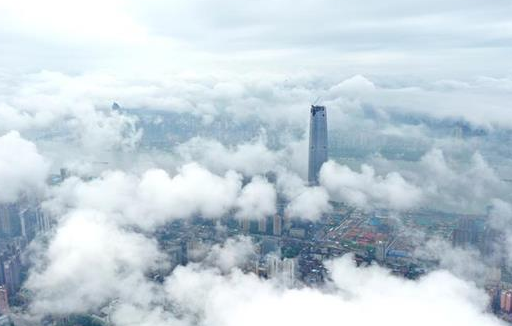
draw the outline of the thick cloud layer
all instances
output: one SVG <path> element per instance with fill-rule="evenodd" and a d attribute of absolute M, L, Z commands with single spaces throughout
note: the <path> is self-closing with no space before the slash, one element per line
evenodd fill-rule
<path fill-rule="evenodd" d="M 87 153 L 93 153 L 99 156 L 108 150 L 129 150 L 133 149 L 142 136 L 142 130 L 136 128 L 137 119 L 133 116 L 122 114 L 109 108 L 113 98 L 105 101 L 99 100 L 105 92 L 98 83 L 110 82 L 99 76 L 84 76 L 76 78 L 56 72 L 48 72 L 44 71 L 36 74 L 26 74 L 0 78 L 0 119 L 2 123 L 0 131 L 14 129 L 58 140 L 64 138 L 63 146 L 67 146 L 71 143 Z"/>
<path fill-rule="evenodd" d="M 25 285 L 34 295 L 31 309 L 33 313 L 44 314 L 50 312 L 58 314 L 75 313 L 83 313 L 92 308 L 99 307 L 114 299 L 146 304 L 152 299 L 152 285 L 145 277 L 145 273 L 159 266 L 165 267 L 162 254 L 158 251 L 156 241 L 139 234 L 122 229 L 104 213 L 92 210 L 78 210 L 64 217 L 51 240 L 47 249 L 43 250 Z"/>
<path fill-rule="evenodd" d="M 188 114 L 199 117 L 205 126 L 222 117 L 229 117 L 229 122 L 235 125 L 248 121 L 261 122 L 273 129 L 277 128 L 282 132 L 291 127 L 302 130 L 307 126 L 307 106 L 317 98 L 329 108 L 329 128 L 360 132 L 362 127 L 369 133 L 397 130 L 393 115 L 470 121 L 473 125 L 486 127 L 501 126 L 510 127 L 512 119 L 508 106 L 512 82 L 510 78 L 482 77 L 472 77 L 459 80 L 439 79 L 432 81 L 403 80 L 394 76 L 385 77 L 341 76 L 286 74 L 223 74 L 189 76 L 172 74 L 152 76 L 135 80 L 128 76 L 100 73 L 81 74 L 73 76 L 55 72 L 42 72 L 35 74 L 7 74 L 0 78 L 0 117 L 4 123 L 0 128 L 6 130 L 51 129 L 58 134 L 69 133 L 88 149 L 131 148 L 140 139 L 142 131 L 135 127 L 137 120 L 133 116 L 108 109 L 112 102 L 117 100 L 123 107 L 135 109 L 147 109 Z M 212 151 L 217 149 L 215 143 L 199 142 L 196 147 Z M 248 161 L 235 155 L 228 149 L 225 155 L 239 163 Z M 375 121 L 366 115 L 369 109 L 375 112 Z M 252 170 L 256 164 L 252 163 L 240 168 Z M 221 165 L 226 163 L 220 158 L 216 164 Z M 409 124 L 407 131 L 414 130 Z M 257 159 L 251 152 L 250 157 Z"/>
<path fill-rule="evenodd" d="M 253 219 L 260 220 L 273 215 L 276 213 L 276 205 L 277 195 L 274 186 L 265 179 L 257 176 L 252 179 L 252 181 L 243 188 L 236 204 L 239 209 L 236 215 L 240 218 Z"/>
<path fill-rule="evenodd" d="M 275 280 L 260 279 L 253 274 L 244 274 L 239 268 L 253 259 L 255 249 L 249 238 L 228 239 L 224 244 L 216 244 L 209 250 L 204 261 L 177 267 L 165 280 L 164 284 L 154 283 L 145 275 L 152 270 L 165 270 L 166 266 L 163 254 L 158 251 L 155 241 L 125 227 L 117 220 L 95 210 L 78 210 L 61 218 L 54 236 L 50 238 L 48 249 L 40 251 L 26 286 L 35 296 L 31 306 L 31 313 L 79 313 L 98 309 L 110 302 L 110 317 L 115 325 L 170 325 L 277 325 L 291 321 L 298 325 L 309 325 L 313 322 L 332 323 L 358 323 L 362 325 L 410 325 L 411 321 L 425 325 L 503 325 L 495 317 L 486 312 L 488 301 L 487 295 L 472 282 L 465 281 L 444 270 L 434 271 L 416 281 L 391 276 L 387 270 L 376 266 L 357 268 L 350 254 L 327 263 L 330 276 L 324 288 L 287 288 Z"/>
<path fill-rule="evenodd" d="M 510 201 L 511 197 L 512 185 L 491 165 L 492 159 L 486 159 L 478 152 L 469 151 L 467 159 L 462 160 L 453 157 L 457 150 L 451 145 L 442 150 L 438 148 L 433 148 L 424 154 L 417 163 L 398 167 L 395 162 L 381 158 L 374 159 L 372 163 L 378 171 L 398 171 L 408 182 L 421 189 L 423 200 L 422 202 L 425 206 L 442 210 L 458 212 L 485 213 L 486 207 L 492 204 L 495 199 Z"/>
<path fill-rule="evenodd" d="M 0 203 L 15 202 L 21 194 L 30 195 L 34 195 L 40 193 L 45 187 L 45 183 L 49 170 L 49 164 L 39 152 L 35 144 L 21 137 L 19 133 L 14 130 L 4 135 L 0 136 Z"/>
<path fill-rule="evenodd" d="M 219 173 L 223 173 L 228 170 L 234 170 L 248 175 L 263 174 L 270 171 L 273 171 L 278 163 L 278 153 L 271 151 L 266 145 L 262 138 L 250 142 L 238 144 L 236 147 L 230 148 L 217 141 L 206 139 L 196 137 L 178 146 L 177 151 L 184 160 L 197 161 L 214 171 Z"/>
<path fill-rule="evenodd" d="M 408 281 L 389 275 L 387 271 L 377 267 L 357 269 L 350 257 L 346 256 L 330 263 L 330 271 L 333 281 L 329 284 L 330 292 L 307 288 L 287 290 L 270 281 L 263 281 L 252 275 L 245 275 L 237 271 L 227 276 L 222 276 L 213 269 L 201 270 L 191 266 L 178 268 L 167 281 L 167 291 L 170 299 L 187 312 L 199 317 L 199 325 L 279 325 L 285 323 L 292 323 L 296 325 L 356 323 L 362 325 L 409 325 L 412 321 L 420 325 L 502 325 L 499 321 L 485 312 L 486 302 L 485 295 L 471 284 L 458 279 L 446 271 L 435 272 L 418 281 Z"/>
<path fill-rule="evenodd" d="M 279 171 L 277 182 L 277 186 L 280 192 L 289 202 L 285 210 L 286 215 L 292 218 L 300 218 L 308 220 L 318 220 L 323 214 L 328 212 L 332 209 L 329 203 L 330 197 L 326 190 L 322 187 L 308 187 L 305 181 L 297 175 L 288 171 Z"/>
<path fill-rule="evenodd" d="M 325 72 L 352 72 L 402 74 L 416 73 L 437 76 L 466 74 L 481 75 L 488 73 L 501 74 L 507 69 L 511 37 L 509 19 L 512 9 L 506 0 L 484 3 L 474 0 L 418 1 L 413 5 L 403 0 L 388 1 L 385 5 L 375 0 L 363 4 L 352 1 L 323 0 L 319 2 L 311 0 L 293 1 L 289 0 L 252 2 L 248 0 L 234 2 L 229 0 L 205 1 L 201 0 L 164 2 L 156 0 L 147 1 L 93 0 L 72 6 L 59 0 L 46 1 L 45 6 L 34 0 L 2 0 L 0 4 L 1 42 L 7 44 L 0 65 L 22 69 L 56 69 L 76 72 L 86 69 L 147 70 L 160 72 L 164 69 L 204 70 L 231 69 L 260 71 L 264 68 L 275 70 L 319 70 Z M 63 60 L 71 57 L 75 60 Z"/>
<path fill-rule="evenodd" d="M 385 176 L 378 176 L 372 167 L 365 165 L 361 165 L 361 173 L 352 170 L 346 166 L 342 166 L 332 161 L 328 161 L 323 166 L 320 173 L 320 182 L 332 195 L 336 200 L 349 203 L 361 207 L 377 207 L 382 206 L 400 210 L 414 207 L 420 203 L 423 195 L 421 189 L 409 183 L 398 173 L 390 173 Z"/>
<path fill-rule="evenodd" d="M 254 274 L 244 274 L 236 266 L 242 265 L 253 252 L 252 244 L 245 238 L 230 240 L 222 245 L 215 246 L 202 264 L 191 264 L 179 267 L 166 279 L 163 287 L 141 277 L 141 273 L 161 259 L 150 239 L 125 231 L 121 233 L 99 215 L 92 212 L 82 212 L 71 216 L 62 225 L 49 247 L 46 267 L 41 274 L 32 274 L 28 284 L 37 294 L 33 312 L 60 313 L 78 312 L 101 307 L 107 299 L 118 299 L 111 307 L 111 318 L 115 325 L 147 324 L 160 325 L 178 324 L 183 325 L 278 325 L 290 321 L 298 325 L 309 325 L 313 322 L 332 323 L 358 323 L 362 325 L 410 325 L 411 321 L 424 325 L 503 325 L 495 317 L 485 311 L 488 301 L 485 293 L 475 287 L 474 283 L 464 281 L 444 270 L 433 272 L 417 281 L 406 280 L 390 275 L 388 271 L 377 266 L 357 268 L 349 255 L 327 263 L 331 280 L 322 288 L 286 288 L 273 280 L 258 279 Z M 83 262 L 94 264 L 100 268 L 83 268 Z M 94 291 L 95 296 L 90 296 L 88 291 Z M 71 287 L 77 291 L 65 291 Z M 119 241 L 111 241 L 112 237 Z"/>
<path fill-rule="evenodd" d="M 229 171 L 223 176 L 216 175 L 198 164 L 191 163 L 181 167 L 176 175 L 170 176 L 166 171 L 154 169 L 146 171 L 141 177 L 119 171 L 107 171 L 100 178 L 87 182 L 74 177 L 67 180 L 61 185 L 53 190 L 53 195 L 44 205 L 52 214 L 58 216 L 75 209 L 94 209 L 108 214 L 121 225 L 134 225 L 148 230 L 172 220 L 192 217 L 198 215 L 207 218 L 220 218 L 232 209 L 237 209 L 241 218 L 259 219 L 275 213 L 276 195 L 274 187 L 264 179 L 260 177 L 256 177 L 249 183 L 242 188 L 242 176 L 233 171 Z"/>
<path fill-rule="evenodd" d="M 223 243 L 213 245 L 204 261 L 205 265 L 209 267 L 214 266 L 219 268 L 221 272 L 227 273 L 235 268 L 244 266 L 256 256 L 256 248 L 250 237 L 241 236 L 234 238 L 229 238 Z"/>
<path fill-rule="evenodd" d="M 511 186 L 503 182 L 496 172 L 478 152 L 471 157 L 468 165 L 459 165 L 448 162 L 442 150 L 437 149 L 433 149 L 423 156 L 420 162 L 419 170 L 416 183 L 422 182 L 424 191 L 431 198 L 431 202 L 436 202 L 440 203 L 439 207 L 444 208 L 448 207 L 454 210 L 459 209 L 463 207 L 469 211 L 471 210 L 482 211 L 484 207 L 490 205 L 493 198 L 509 197 L 507 189 Z"/>

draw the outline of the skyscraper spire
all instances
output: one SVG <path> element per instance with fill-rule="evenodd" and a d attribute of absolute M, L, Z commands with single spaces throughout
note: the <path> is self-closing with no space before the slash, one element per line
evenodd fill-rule
<path fill-rule="evenodd" d="M 322 164 L 327 161 L 327 155 L 328 151 L 327 146 L 328 141 L 327 138 L 327 129 L 326 108 L 323 106 L 319 106 L 311 105 L 310 125 L 309 146 L 309 158 L 308 179 L 309 185 L 318 185 L 319 181 L 319 174 Z"/>

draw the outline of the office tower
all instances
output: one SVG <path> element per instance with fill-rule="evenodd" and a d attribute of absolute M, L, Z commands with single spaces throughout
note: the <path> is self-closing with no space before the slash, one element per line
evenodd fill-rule
<path fill-rule="evenodd" d="M 5 315 L 9 313 L 10 312 L 8 300 L 8 295 L 7 290 L 4 286 L 0 286 L 0 313 L 1 315 Z"/>
<path fill-rule="evenodd" d="M 296 258 L 285 258 L 282 262 L 282 272 L 283 280 L 284 284 L 288 287 L 293 287 L 296 283 L 297 276 L 298 272 L 298 259 Z"/>
<path fill-rule="evenodd" d="M 271 254 L 267 256 L 266 263 L 266 267 L 267 271 L 266 272 L 268 278 L 272 278 L 277 277 L 280 271 L 280 266 L 281 262 L 279 257 L 276 255 Z"/>
<path fill-rule="evenodd" d="M 273 235 L 276 236 L 280 236 L 282 232 L 282 220 L 280 215 L 279 214 L 275 214 L 273 220 Z"/>
<path fill-rule="evenodd" d="M 378 241 L 376 248 L 376 260 L 380 262 L 385 262 L 386 258 L 387 245 L 386 242 L 382 241 Z"/>
<path fill-rule="evenodd" d="M 317 185 L 319 182 L 319 173 L 323 163 L 327 162 L 327 145 L 328 141 L 327 136 L 327 131 L 326 108 L 323 106 L 317 106 L 311 105 L 310 126 L 309 149 L 308 181 L 310 185 Z"/>

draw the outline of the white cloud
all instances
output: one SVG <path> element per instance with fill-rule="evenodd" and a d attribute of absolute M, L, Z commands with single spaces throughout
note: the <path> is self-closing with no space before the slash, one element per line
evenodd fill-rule
<path fill-rule="evenodd" d="M 117 225 L 106 215 L 93 211 L 77 211 L 62 220 L 41 261 L 31 273 L 27 287 L 36 294 L 31 307 L 34 313 L 64 313 L 81 312 L 100 307 L 112 299 L 118 299 L 110 306 L 112 319 L 115 325 L 130 325 L 134 322 L 143 325 L 166 325 L 170 323 L 180 325 L 278 325 L 290 322 L 296 325 L 309 325 L 313 322 L 328 324 L 357 323 L 363 325 L 409 325 L 414 322 L 424 325 L 503 325 L 485 309 L 489 300 L 484 291 L 477 288 L 474 283 L 465 281 L 446 271 L 435 271 L 415 281 L 392 276 L 389 271 L 377 266 L 357 268 L 350 255 L 328 262 L 329 278 L 323 288 L 286 288 L 274 280 L 261 279 L 253 274 L 244 274 L 238 267 L 250 259 L 255 249 L 248 238 L 232 239 L 221 245 L 215 245 L 202 263 L 179 266 L 167 277 L 163 286 L 149 281 L 142 275 L 149 269 L 158 267 L 162 258 L 154 241 Z"/>
<path fill-rule="evenodd" d="M 238 267 L 243 267 L 256 257 L 256 249 L 250 237 L 240 236 L 235 238 L 229 238 L 222 244 L 216 244 L 211 248 L 205 260 L 205 264 L 208 266 L 217 266 L 222 272 L 227 273 Z"/>
<path fill-rule="evenodd" d="M 1 117 L 5 123 L 0 126 L 0 130 L 13 129 L 30 132 L 39 132 L 46 137 L 50 136 L 64 138 L 67 146 L 71 142 L 75 146 L 80 146 L 83 151 L 97 154 L 109 150 L 128 150 L 133 149 L 142 136 L 142 131 L 136 127 L 137 118 L 108 109 L 113 97 L 109 97 L 99 84 L 104 83 L 113 83 L 112 79 L 99 75 L 85 75 L 78 78 L 55 72 L 44 71 L 40 73 L 19 75 L 12 78 L 0 79 L 0 88 L 3 92 L 0 96 Z"/>
<path fill-rule="evenodd" d="M 454 247 L 447 240 L 434 237 L 427 240 L 426 236 L 423 240 L 422 245 L 417 247 L 415 254 L 419 258 L 433 261 L 436 260 L 439 262 L 439 268 L 449 271 L 459 278 L 476 283 L 481 286 L 496 282 L 495 273 L 493 273 L 495 269 L 487 265 L 485 259 L 489 259 L 492 257 L 482 257 L 476 248 L 470 248 Z"/>
<path fill-rule="evenodd" d="M 505 181 L 507 172 L 499 171 L 501 162 L 488 152 L 486 158 L 476 150 L 481 143 L 479 139 L 475 144 L 449 141 L 443 144 L 442 148 L 434 147 L 429 150 L 416 162 L 399 162 L 378 157 L 372 159 L 372 164 L 379 173 L 385 174 L 389 171 L 397 171 L 410 183 L 421 189 L 423 194 L 422 204 L 427 207 L 447 211 L 477 214 L 484 214 L 487 206 L 491 204 L 494 199 L 499 199 L 505 201 L 511 201 L 512 185 Z"/>
<path fill-rule="evenodd" d="M 106 171 L 98 178 L 88 181 L 83 181 L 75 177 L 68 178 L 63 184 L 53 188 L 49 198 L 43 205 L 52 215 L 59 216 L 76 209 L 94 209 L 109 215 L 122 225 L 134 225 L 149 230 L 175 219 L 184 219 L 198 215 L 207 218 L 220 218 L 232 210 L 236 211 L 237 216 L 253 219 L 260 219 L 276 212 L 276 189 L 262 177 L 254 177 L 252 181 L 243 187 L 241 175 L 231 170 L 222 175 L 216 175 L 196 163 L 189 163 L 179 168 L 178 173 L 172 176 L 160 169 L 150 169 L 140 176 L 120 171 Z"/>
<path fill-rule="evenodd" d="M 64 217 L 46 249 L 40 248 L 42 255 L 33 268 L 25 285 L 34 294 L 31 312 L 38 314 L 45 314 L 49 312 L 61 314 L 84 312 L 101 307 L 113 299 L 147 305 L 152 299 L 153 286 L 145 277 L 146 272 L 159 266 L 165 266 L 155 240 L 121 228 L 102 212 L 90 210 L 78 210 Z"/>
<path fill-rule="evenodd" d="M 277 195 L 274 186 L 265 179 L 261 177 L 256 176 L 251 179 L 253 180 L 243 188 L 240 195 L 237 200 L 236 205 L 239 209 L 236 215 L 239 218 L 243 218 L 257 220 L 263 219 L 276 213 L 276 205 Z"/>
<path fill-rule="evenodd" d="M 239 144 L 233 147 L 226 147 L 220 142 L 209 139 L 195 137 L 177 147 L 177 153 L 187 161 L 196 161 L 218 173 L 222 173 L 228 170 L 233 170 L 238 171 L 247 175 L 263 174 L 274 169 L 278 162 L 278 153 L 269 150 L 265 144 L 264 136 L 250 142 Z"/>
<path fill-rule="evenodd" d="M 329 292 L 309 288 L 295 289 L 285 289 L 272 282 L 259 279 L 253 275 L 245 275 L 236 270 L 229 275 L 222 275 L 214 270 L 202 270 L 192 266 L 178 268 L 166 282 L 169 299 L 188 313 L 198 317 L 200 325 L 277 325 L 290 323 L 296 325 L 356 323 L 362 325 L 409 325 L 413 322 L 422 325 L 502 325 L 495 317 L 485 312 L 487 301 L 484 293 L 476 288 L 473 284 L 458 279 L 446 271 L 434 272 L 417 281 L 405 280 L 391 275 L 380 267 L 357 268 L 349 255 L 328 264 L 333 282 L 328 284 Z"/>
<path fill-rule="evenodd" d="M 14 130 L 4 135 L 0 136 L 0 203 L 11 202 L 15 202 L 21 194 L 36 195 L 45 189 L 45 182 L 49 172 L 49 164 L 39 152 L 35 144 L 21 137 L 19 133 Z"/>
<path fill-rule="evenodd" d="M 340 165 L 332 161 L 328 161 L 322 167 L 320 174 L 320 182 L 329 192 L 334 199 L 365 208 L 374 207 L 386 207 L 400 210 L 414 207 L 421 203 L 423 196 L 422 190 L 416 186 L 408 182 L 398 172 L 391 172 L 384 176 L 380 176 L 376 174 L 373 168 L 367 165 L 361 165 L 361 173 L 351 170 L 349 167 Z"/>
<path fill-rule="evenodd" d="M 468 164 L 458 164 L 447 160 L 443 151 L 436 149 L 432 149 L 421 158 L 418 169 L 414 174 L 418 185 L 422 185 L 423 190 L 428 201 L 434 205 L 437 203 L 438 207 L 451 210 L 464 209 L 468 211 L 478 211 L 482 212 L 487 205 L 490 205 L 492 199 L 498 197 L 507 197 L 507 186 L 478 152 L 472 155 Z"/>
<path fill-rule="evenodd" d="M 55 215 L 63 214 L 70 209 L 95 209 L 110 214 L 122 224 L 138 226 L 147 229 L 151 229 L 173 219 L 187 218 L 197 214 L 210 218 L 220 217 L 233 208 L 241 188 L 241 176 L 232 171 L 228 171 L 224 176 L 215 175 L 199 165 L 191 163 L 181 167 L 176 175 L 171 177 L 165 171 L 156 169 L 148 170 L 140 177 L 119 171 L 107 171 L 100 178 L 87 182 L 82 181 L 76 178 L 71 178 L 55 189 L 52 198 L 44 204 Z"/>
<path fill-rule="evenodd" d="M 319 219 L 323 214 L 328 212 L 332 209 L 329 203 L 329 196 L 326 190 L 321 187 L 304 187 L 302 192 L 292 199 L 286 208 L 285 214 L 293 218 L 301 218 L 314 221 Z"/>
<path fill-rule="evenodd" d="M 325 213 L 329 212 L 331 209 L 329 202 L 330 198 L 329 195 L 325 189 L 321 187 L 307 187 L 305 181 L 297 175 L 287 170 L 282 170 L 278 172 L 277 187 L 279 191 L 289 202 L 285 210 L 285 214 L 294 218 L 299 218 L 307 220 L 317 220 Z"/>

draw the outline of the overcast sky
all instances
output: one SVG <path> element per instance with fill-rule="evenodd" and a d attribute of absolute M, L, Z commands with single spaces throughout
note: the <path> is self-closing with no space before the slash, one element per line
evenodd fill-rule
<path fill-rule="evenodd" d="M 141 72 L 178 71 L 201 73 L 217 70 L 238 71 L 341 73 L 348 75 L 357 73 L 369 75 L 413 75 L 419 78 L 457 78 L 471 76 L 509 76 L 512 72 L 510 60 L 512 56 L 512 4 L 509 0 L 482 1 L 478 0 L 368 0 L 362 1 L 340 0 L 109 0 L 70 1 L 61 0 L 0 0 L 0 69 L 31 72 L 43 69 L 74 73 L 93 71 Z"/>

